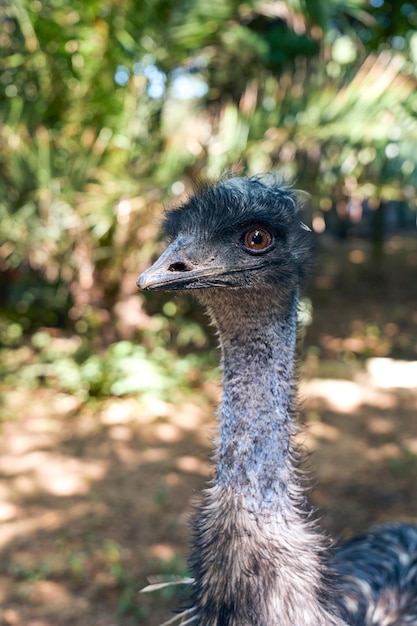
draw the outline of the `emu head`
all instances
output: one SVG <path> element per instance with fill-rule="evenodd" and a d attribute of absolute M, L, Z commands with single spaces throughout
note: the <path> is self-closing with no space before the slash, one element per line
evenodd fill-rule
<path fill-rule="evenodd" d="M 140 288 L 154 290 L 198 290 L 214 288 L 228 289 L 261 287 L 265 286 L 281 288 L 299 286 L 308 271 L 311 257 L 311 234 L 306 226 L 300 222 L 300 206 L 299 195 L 271 175 L 266 177 L 231 178 L 209 186 L 203 186 L 183 205 L 165 213 L 163 231 L 169 243 L 168 247 L 154 264 L 139 277 L 137 283 Z"/>

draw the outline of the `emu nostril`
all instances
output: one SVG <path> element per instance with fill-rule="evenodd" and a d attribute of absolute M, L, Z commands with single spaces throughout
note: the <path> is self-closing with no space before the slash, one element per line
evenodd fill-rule
<path fill-rule="evenodd" d="M 176 263 L 172 263 L 168 268 L 168 271 L 183 272 L 189 271 L 192 269 L 189 267 L 184 263 L 182 262 L 174 262 Z"/>

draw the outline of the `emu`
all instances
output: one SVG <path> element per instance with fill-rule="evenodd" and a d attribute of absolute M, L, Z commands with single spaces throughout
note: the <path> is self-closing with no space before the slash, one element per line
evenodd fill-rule
<path fill-rule="evenodd" d="M 314 518 L 300 464 L 300 452 L 293 437 L 297 431 L 297 399 L 296 352 L 298 299 L 311 262 L 311 233 L 300 220 L 300 196 L 272 174 L 247 178 L 234 177 L 201 188 L 181 206 L 165 213 L 163 228 L 170 245 L 155 263 L 137 279 L 141 289 L 192 291 L 207 309 L 219 334 L 223 377 L 223 394 L 220 409 L 220 430 L 214 484 L 203 492 L 191 520 L 192 541 L 189 565 L 192 577 L 190 607 L 178 618 L 182 624 L 205 626 L 396 626 L 417 625 L 417 527 L 411 524 L 385 525 L 334 548 Z"/>

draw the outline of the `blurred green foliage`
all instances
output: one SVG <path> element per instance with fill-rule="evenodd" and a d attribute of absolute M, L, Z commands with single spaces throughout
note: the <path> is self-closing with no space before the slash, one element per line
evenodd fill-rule
<path fill-rule="evenodd" d="M 129 372 L 154 368 L 143 377 L 157 386 L 167 356 L 163 351 L 169 342 L 199 349 L 207 343 L 191 305 L 169 302 L 164 310 L 165 322 L 151 326 L 142 296 L 135 291 L 135 277 L 155 253 L 161 203 L 176 201 L 195 179 L 217 177 L 226 169 L 255 173 L 277 167 L 311 193 L 312 226 L 332 228 L 343 235 L 349 218 L 349 202 L 371 207 L 375 241 L 380 237 L 381 221 L 378 217 L 391 200 L 403 206 L 409 221 L 415 218 L 417 111 L 417 10 L 413 3 L 378 0 L 291 0 L 285 1 L 189 0 L 112 0 L 68 3 L 60 0 L 2 0 L 0 46 L 0 342 L 6 348 L 19 348 L 27 334 L 35 332 L 30 349 L 38 351 L 34 362 L 23 369 L 29 380 L 49 379 L 50 372 L 72 391 L 78 389 L 93 394 L 138 392 Z M 58 358 L 47 345 L 35 346 L 47 327 L 81 335 L 84 349 Z M 146 352 L 154 350 L 153 365 L 147 365 Z M 90 356 L 104 350 L 105 358 Z"/>
<path fill-rule="evenodd" d="M 346 235 L 355 208 L 367 206 L 371 214 L 371 234 L 377 251 L 381 245 L 384 213 L 392 202 L 401 209 L 405 227 L 415 222 L 417 170 L 417 7 L 405 0 L 87 0 L 0 0 L 0 389 L 51 387 L 55 392 L 76 395 L 76 406 L 90 402 L 96 416 L 108 396 L 138 395 L 146 413 L 155 398 L 175 402 L 216 376 L 213 338 L 200 311 L 189 300 L 137 293 L 135 278 L 157 254 L 160 205 L 178 202 L 196 179 L 212 179 L 229 170 L 251 174 L 277 168 L 311 194 L 308 209 L 314 229 Z M 91 583 L 108 596 L 116 591 L 118 613 L 140 624 L 152 609 L 144 602 L 138 602 L 137 592 L 143 584 L 116 541 L 100 539 L 102 512 L 88 533 L 79 539 L 62 534 L 49 558 L 14 551 L 5 570 L 17 581 L 66 580 L 75 591 Z M 416 343 L 412 330 L 415 296 L 410 295 L 410 305 L 398 304 L 382 298 L 387 320 L 367 311 L 341 338 L 328 319 L 323 320 L 322 339 L 307 351 L 306 373 L 313 376 L 327 368 L 332 377 L 372 355 L 415 357 Z M 364 275 L 364 265 L 357 265 L 345 291 L 331 247 L 328 253 L 322 299 L 337 287 L 344 296 L 361 298 L 374 280 Z M 156 483 L 153 502 L 159 517 L 174 487 L 166 480 Z M 166 574 L 183 576 L 182 559 L 174 555 L 163 567 Z M 74 455 L 83 455 L 88 441 L 78 434 L 68 442 Z M 400 283 L 400 265 L 393 268 L 396 285 L 412 292 L 407 274 Z M 394 462 L 389 470 L 401 477 L 412 462 Z M 179 587 L 171 586 L 158 592 L 159 603 L 165 603 Z M 308 299 L 301 310 L 306 325 L 312 318 Z M 409 253 L 416 263 L 414 247 Z"/>
<path fill-rule="evenodd" d="M 40 330 L 32 334 L 29 342 L 22 343 L 22 329 L 18 324 L 14 323 L 0 329 L 0 339 L 5 346 L 0 349 L 0 376 L 4 385 L 9 386 L 17 385 L 31 389 L 35 389 L 46 384 L 60 392 L 75 394 L 84 402 L 92 398 L 102 398 L 110 395 L 118 397 L 130 394 L 140 395 L 145 402 L 148 398 L 173 399 L 177 388 L 183 391 L 199 386 L 206 380 L 210 379 L 214 360 L 211 354 L 189 352 L 181 357 L 165 346 L 151 335 L 144 339 L 144 346 L 128 340 L 117 341 L 95 353 L 89 340 L 82 340 L 76 335 L 70 338 L 52 337 L 46 330 Z M 153 353 L 150 359 L 147 343 Z"/>

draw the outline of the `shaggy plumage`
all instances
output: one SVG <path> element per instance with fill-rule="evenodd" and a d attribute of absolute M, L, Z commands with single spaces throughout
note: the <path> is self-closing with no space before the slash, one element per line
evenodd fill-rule
<path fill-rule="evenodd" d="M 336 551 L 333 566 L 340 577 L 343 593 L 340 599 L 341 612 L 349 625 L 356 626 L 368 625 L 377 626 L 416 626 L 417 622 L 417 527 L 411 524 L 393 524 L 377 528 L 340 545 Z"/>
<path fill-rule="evenodd" d="M 298 296 L 311 262 L 311 234 L 300 221 L 298 194 L 273 176 L 226 179 L 213 186 L 201 187 L 185 204 L 165 214 L 164 231 L 170 245 L 153 266 L 140 277 L 137 284 L 144 289 L 194 290 L 199 300 L 206 306 L 219 333 L 222 356 L 223 396 L 220 408 L 220 430 L 214 486 L 204 491 L 191 519 L 192 543 L 189 565 L 193 577 L 192 604 L 181 623 L 203 626 L 339 626 L 354 625 L 395 626 L 417 623 L 416 527 L 410 526 L 386 527 L 339 547 L 335 554 L 315 521 L 306 497 L 305 483 L 299 468 L 299 453 L 295 443 L 297 403 L 295 364 Z"/>

